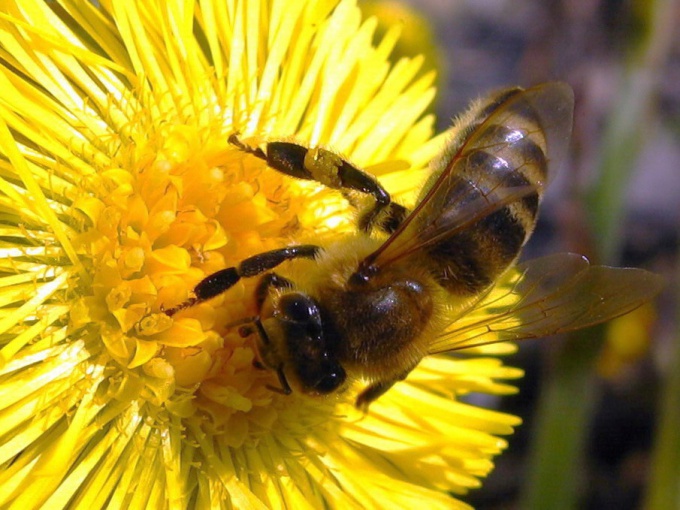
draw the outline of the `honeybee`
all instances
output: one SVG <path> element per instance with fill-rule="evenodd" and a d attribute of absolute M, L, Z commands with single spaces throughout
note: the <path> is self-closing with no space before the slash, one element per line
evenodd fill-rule
<path fill-rule="evenodd" d="M 275 390 L 288 394 L 294 390 L 313 395 L 331 394 L 344 388 L 347 381 L 359 378 L 368 383 L 356 398 L 356 406 L 364 410 L 398 381 L 404 379 L 425 356 L 497 342 L 545 336 L 592 325 L 626 313 L 653 297 L 660 290 L 660 277 L 642 270 L 592 266 L 581 255 L 557 254 L 515 266 L 521 250 L 535 227 L 539 205 L 547 182 L 568 147 L 572 124 L 573 92 L 565 83 L 549 83 L 526 89 L 508 88 L 472 104 L 454 127 L 450 142 L 436 161 L 412 211 L 395 203 L 376 179 L 331 151 L 299 145 L 288 141 L 270 141 L 264 148 L 247 146 L 234 134 L 228 140 L 235 148 L 265 161 L 270 168 L 296 178 L 314 180 L 349 195 L 363 194 L 373 197 L 372 205 L 359 213 L 357 231 L 327 245 L 294 245 L 256 255 L 206 277 L 193 289 L 194 297 L 165 312 L 171 316 L 181 310 L 225 292 L 242 278 L 260 277 L 255 292 L 257 316 L 245 319 L 244 335 L 254 334 L 260 367 L 275 370 L 281 386 Z M 271 270 L 281 265 L 287 277 Z"/>

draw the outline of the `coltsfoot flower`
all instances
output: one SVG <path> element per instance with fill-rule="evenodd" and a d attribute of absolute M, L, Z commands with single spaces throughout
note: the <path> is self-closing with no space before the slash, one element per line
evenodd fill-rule
<path fill-rule="evenodd" d="M 452 496 L 477 487 L 506 443 L 497 436 L 511 433 L 520 420 L 459 401 L 469 392 L 506 393 L 514 389 L 501 381 L 521 375 L 496 359 L 430 358 L 362 415 L 353 408 L 353 392 L 323 399 L 272 392 L 277 374 L 253 368 L 254 346 L 230 325 L 253 314 L 253 282 L 245 279 L 221 296 L 170 319 L 163 308 L 184 301 L 201 278 L 257 253 L 299 240 L 322 238 L 352 228 L 353 213 L 340 194 L 281 175 L 226 142 L 231 133 L 255 142 L 280 137 L 333 148 L 376 175 L 400 201 L 411 201 L 443 139 L 432 136 L 433 117 L 422 114 L 433 99 L 433 73 L 420 74 L 422 59 L 387 60 L 399 34 L 396 27 L 374 46 L 375 19 L 363 20 L 354 0 L 260 1 L 254 0 L 102 1 L 99 8 L 84 0 L 7 0 L 0 14 L 0 168 L 1 232 L 0 505 L 15 508 L 319 508 L 442 507 L 467 507 Z"/>

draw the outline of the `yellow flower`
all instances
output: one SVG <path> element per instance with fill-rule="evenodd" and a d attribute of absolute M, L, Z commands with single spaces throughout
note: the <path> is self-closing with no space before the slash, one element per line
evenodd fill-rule
<path fill-rule="evenodd" d="M 226 142 L 233 132 L 254 143 L 271 138 L 288 138 L 331 147 L 373 171 L 400 201 L 412 201 L 427 164 L 441 146 L 442 138 L 432 138 L 432 117 L 422 115 L 433 98 L 433 72 L 420 75 L 421 59 L 403 59 L 393 65 L 387 59 L 399 35 L 395 28 L 373 47 L 374 18 L 363 22 L 354 0 L 263 1 L 211 0 L 108 0 L 95 7 L 87 0 L 7 0 L 0 14 L 0 195 L 1 206 L 0 345 L 0 506 L 18 508 L 217 508 L 314 507 L 367 508 L 427 506 L 447 508 L 467 506 L 450 496 L 478 486 L 506 442 L 496 436 L 510 433 L 520 420 L 459 401 L 458 397 L 471 392 L 506 393 L 514 390 L 499 380 L 520 375 L 495 359 L 431 358 L 376 403 L 365 418 L 352 407 L 352 391 L 328 400 L 269 391 L 276 374 L 253 368 L 253 346 L 228 325 L 253 313 L 253 281 L 243 280 L 223 295 L 171 319 L 161 309 L 182 302 L 205 275 L 237 263 L 245 257 L 298 240 L 325 238 L 352 227 L 352 211 L 338 193 L 284 177 Z"/>

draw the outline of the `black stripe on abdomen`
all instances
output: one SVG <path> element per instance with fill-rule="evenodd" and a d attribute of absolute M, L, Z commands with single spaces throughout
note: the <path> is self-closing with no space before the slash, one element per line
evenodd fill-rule
<path fill-rule="evenodd" d="M 432 274 L 445 289 L 452 293 L 464 295 L 477 293 L 488 287 L 516 258 L 525 240 L 526 231 L 523 225 L 513 214 L 509 207 L 505 206 L 490 214 L 466 228 L 438 241 L 427 249 L 427 254 L 430 258 Z"/>

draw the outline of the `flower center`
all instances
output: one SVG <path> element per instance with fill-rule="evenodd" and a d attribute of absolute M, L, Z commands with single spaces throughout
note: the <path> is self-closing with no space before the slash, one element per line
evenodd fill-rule
<path fill-rule="evenodd" d="M 185 417 L 201 411 L 217 429 L 229 425 L 229 431 L 249 429 L 242 423 L 235 427 L 234 416 L 256 417 L 260 425 L 273 423 L 272 400 L 283 398 L 266 387 L 277 384 L 275 373 L 254 368 L 253 340 L 241 337 L 232 324 L 254 314 L 253 287 L 257 279 L 243 279 L 222 295 L 169 317 L 162 311 L 189 299 L 194 285 L 209 274 L 233 265 L 247 257 L 285 244 L 284 237 L 301 228 L 300 213 L 307 199 L 300 189 L 287 184 L 281 175 L 265 168 L 262 162 L 227 144 L 227 136 L 192 127 L 167 123 L 141 143 L 121 146 L 115 165 L 100 171 L 94 192 L 80 199 L 75 206 L 89 219 L 75 243 L 91 262 L 93 278 L 91 292 L 76 304 L 71 315 L 73 325 L 88 325 L 100 339 L 111 362 L 123 368 L 127 377 L 144 382 L 141 395 L 148 402 Z"/>

